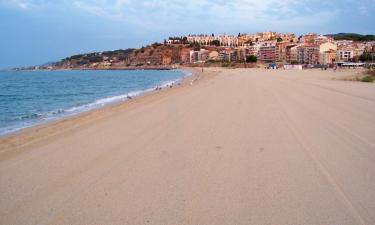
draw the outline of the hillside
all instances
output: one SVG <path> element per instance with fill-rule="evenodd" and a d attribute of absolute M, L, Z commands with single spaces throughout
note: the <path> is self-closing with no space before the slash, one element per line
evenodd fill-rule
<path fill-rule="evenodd" d="M 83 54 L 74 55 L 66 58 L 55 64 L 54 67 L 61 69 L 62 68 L 96 68 L 105 67 L 111 64 L 120 64 L 126 61 L 131 53 L 136 50 L 132 49 L 121 50 L 100 52 L 96 52 Z"/>
<path fill-rule="evenodd" d="M 112 69 L 132 67 L 159 67 L 181 62 L 181 56 L 186 55 L 190 51 L 189 46 L 180 45 L 176 46 L 172 45 L 164 45 L 159 43 L 155 43 L 139 49 L 132 49 L 98 52 L 74 55 L 66 58 L 58 62 L 53 65 L 54 69 L 106 69 L 110 68 Z"/>
<path fill-rule="evenodd" d="M 362 41 L 375 41 L 375 35 L 363 35 L 355 33 L 339 33 L 337 34 L 332 34 L 326 35 L 332 37 L 336 40 L 345 40 Z"/>

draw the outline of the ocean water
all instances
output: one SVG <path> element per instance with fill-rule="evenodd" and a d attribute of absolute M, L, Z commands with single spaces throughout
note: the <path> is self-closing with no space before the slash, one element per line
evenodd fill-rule
<path fill-rule="evenodd" d="M 115 102 L 126 101 L 127 96 L 136 96 L 148 91 L 154 90 L 158 86 L 165 86 L 178 81 L 183 77 L 189 75 L 187 72 L 176 70 L 169 71 L 145 70 L 123 71 L 89 71 L 6 71 L 0 72 L 0 135 L 7 134 L 22 129 L 79 113 L 107 105 Z"/>

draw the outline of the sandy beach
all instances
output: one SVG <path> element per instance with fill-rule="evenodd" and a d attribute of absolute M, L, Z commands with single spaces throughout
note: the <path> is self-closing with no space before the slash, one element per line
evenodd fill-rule
<path fill-rule="evenodd" d="M 29 129 L 0 139 L 0 224 L 117 224 L 192 225 L 225 224 L 229 225 L 290 224 L 332 225 L 375 224 L 375 84 L 335 80 L 350 75 L 353 71 L 339 72 L 312 70 L 296 71 L 274 70 L 209 68 L 202 73 L 194 69 L 195 75 L 187 79 L 182 86 L 150 94 L 125 103 L 112 106 L 46 125 Z"/>

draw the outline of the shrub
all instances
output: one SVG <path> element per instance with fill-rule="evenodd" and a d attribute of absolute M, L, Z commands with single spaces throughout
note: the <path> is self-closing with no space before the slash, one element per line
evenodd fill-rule
<path fill-rule="evenodd" d="M 66 59 L 68 60 L 72 60 L 81 58 L 85 55 L 84 54 L 80 54 L 78 55 L 74 55 Z"/>
<path fill-rule="evenodd" d="M 256 56 L 252 55 L 250 57 L 249 55 L 246 59 L 246 62 L 251 63 L 256 63 L 258 59 L 257 58 Z"/>
<path fill-rule="evenodd" d="M 230 67 L 231 65 L 232 64 L 228 62 L 224 62 L 224 64 L 223 62 L 221 66 L 224 67 Z"/>
<path fill-rule="evenodd" d="M 370 83 L 374 81 L 374 78 L 371 76 L 365 76 L 367 77 L 363 77 L 361 80 L 361 82 L 370 82 Z"/>
<path fill-rule="evenodd" d="M 213 40 L 211 43 L 211 45 L 218 46 L 220 46 L 220 41 L 218 40 Z"/>

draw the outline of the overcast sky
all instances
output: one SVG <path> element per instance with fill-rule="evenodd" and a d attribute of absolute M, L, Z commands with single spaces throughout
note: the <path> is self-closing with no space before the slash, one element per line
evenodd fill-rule
<path fill-rule="evenodd" d="M 365 34 L 375 34 L 375 0 L 231 0 L 93 0 L 0 0 L 0 68 L 8 68 L 12 67 L 39 64 L 51 61 L 55 61 L 73 54 L 96 51 L 133 48 L 142 46 L 152 42 L 161 42 L 169 36 L 203 33 L 213 33 L 217 34 L 228 33 L 233 34 L 263 31 L 293 32 L 297 34 L 303 34 L 311 31 L 324 34 L 343 32 L 355 32 Z"/>

